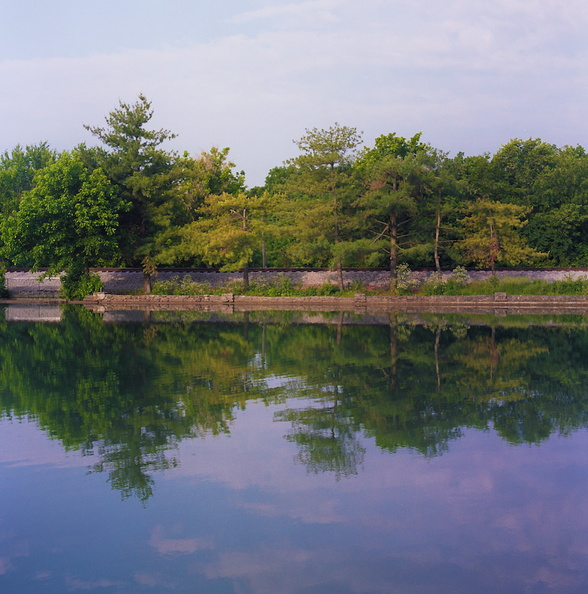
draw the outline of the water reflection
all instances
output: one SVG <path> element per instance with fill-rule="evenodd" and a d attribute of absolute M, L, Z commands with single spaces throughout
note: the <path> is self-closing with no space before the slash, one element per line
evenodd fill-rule
<path fill-rule="evenodd" d="M 0 350 L 0 410 L 5 417 L 30 417 L 67 449 L 92 456 L 91 473 L 107 473 L 109 484 L 126 498 L 133 496 L 146 503 L 153 494 L 155 473 L 178 466 L 177 446 L 187 438 L 231 433 L 236 413 L 254 402 L 284 405 L 273 415 L 287 440 L 297 446 L 296 460 L 309 474 L 331 473 L 337 480 L 360 473 L 365 461 L 365 438 L 371 439 L 383 451 L 394 452 L 406 447 L 426 457 L 441 455 L 469 428 L 493 429 L 509 444 L 540 443 L 555 433 L 567 435 L 588 424 L 588 395 L 583 387 L 588 377 L 588 336 L 583 318 L 535 319 L 531 327 L 526 320 L 468 319 L 457 316 L 417 318 L 399 314 L 373 325 L 345 324 L 339 313 L 317 325 L 317 318 L 295 318 L 296 324 L 285 324 L 285 314 L 260 313 L 214 320 L 204 314 L 150 314 L 151 323 L 105 324 L 100 315 L 74 306 L 63 310 L 60 324 L 2 322 Z"/>

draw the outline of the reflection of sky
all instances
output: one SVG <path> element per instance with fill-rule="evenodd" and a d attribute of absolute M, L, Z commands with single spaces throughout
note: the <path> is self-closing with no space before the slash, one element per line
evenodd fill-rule
<path fill-rule="evenodd" d="M 298 447 L 283 437 L 291 427 L 288 422 L 272 422 L 279 407 L 258 403 L 237 412 L 229 434 L 183 441 L 178 454 L 180 467 L 155 476 L 155 495 L 144 508 L 135 500 L 122 501 L 106 482 L 106 475 L 80 473 L 88 458 L 64 453 L 60 446 L 33 432 L 30 423 L 0 425 L 0 591 L 81 591 L 334 592 L 583 592 L 588 585 L 588 434 L 582 431 L 567 438 L 554 436 L 540 446 L 509 446 L 492 432 L 465 431 L 443 456 L 427 459 L 407 450 L 390 455 L 366 440 L 366 457 L 358 475 L 337 481 L 331 473 L 308 474 L 304 466 L 294 462 Z"/>
<path fill-rule="evenodd" d="M 58 442 L 49 440 L 44 433 L 40 433 L 35 423 L 24 419 L 20 421 L 16 419 L 12 422 L 6 422 L 0 423 L 0 464 L 15 466 L 44 465 L 71 466 L 86 466 L 89 462 L 78 454 L 74 452 L 64 453 L 63 448 Z"/>

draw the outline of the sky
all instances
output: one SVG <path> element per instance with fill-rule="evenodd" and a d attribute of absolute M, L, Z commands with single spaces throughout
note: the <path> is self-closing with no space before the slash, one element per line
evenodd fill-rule
<path fill-rule="evenodd" d="M 302 137 L 307 129 L 329 127 L 336 123 L 357 128 L 369 148 L 377 136 L 393 132 L 404 137 L 423 132 L 422 140 L 451 155 L 492 153 L 513 138 L 538 138 L 558 146 L 588 144 L 588 2 L 577 0 L 214 0 L 0 0 L 0 152 L 46 140 L 55 150 L 68 150 L 82 142 L 97 143 L 83 125 L 99 126 L 120 101 L 133 103 L 141 92 L 153 103 L 152 129 L 166 128 L 179 136 L 164 147 L 196 155 L 213 147 L 230 147 L 230 157 L 238 170 L 245 170 L 247 186 L 262 185 L 268 170 L 299 154 L 293 141 Z"/>

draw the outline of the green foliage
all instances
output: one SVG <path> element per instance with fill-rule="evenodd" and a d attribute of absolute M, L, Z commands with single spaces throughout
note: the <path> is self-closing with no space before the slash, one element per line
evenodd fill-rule
<path fill-rule="evenodd" d="M 38 171 L 34 179 L 34 188 L 23 195 L 17 211 L 8 220 L 2 229 L 6 255 L 16 264 L 25 264 L 34 269 L 44 266 L 48 267 L 47 275 L 59 274 L 63 269 L 77 281 L 79 272 L 92 266 L 113 264 L 118 256 L 117 233 L 120 215 L 127 207 L 127 203 L 119 197 L 115 189 L 100 169 L 91 170 L 86 167 L 78 153 L 62 153 L 57 161 Z"/>
<path fill-rule="evenodd" d="M 556 146 L 540 141 L 542 139 L 529 139 L 525 141 L 517 138 L 510 141 L 499 149 L 492 159 L 491 164 L 491 170 L 495 180 L 497 194 L 501 200 L 529 207 L 536 206 L 534 186 L 537 180 L 548 171 L 556 166 L 558 158 L 558 151 Z"/>
<path fill-rule="evenodd" d="M 582 146 L 559 148 L 540 139 L 512 139 L 493 154 L 466 156 L 461 153 L 452 158 L 421 140 L 421 133 L 406 138 L 392 133 L 377 136 L 374 146 L 360 150 L 361 132 L 337 123 L 326 129 L 311 128 L 295 143 L 300 154 L 269 171 L 264 186 L 246 190 L 244 173 L 229 160 L 229 148 L 213 147 L 197 156 L 162 149 L 162 145 L 176 136 L 167 129 L 148 129 L 153 113 L 150 102 L 143 94 L 133 103 L 122 102 L 106 116 L 104 126 L 85 126 L 103 145 L 99 147 L 80 146 L 61 157 L 45 143 L 15 148 L 0 155 L 0 212 L 3 216 L 0 250 L 7 262 L 34 267 L 49 266 L 54 271 L 71 256 L 63 254 L 63 245 L 85 236 L 80 258 L 89 266 L 109 262 L 132 266 L 148 264 L 147 281 L 160 265 L 199 266 L 208 263 L 229 270 L 243 269 L 245 285 L 248 266 L 317 266 L 338 269 L 338 288 L 344 288 L 343 266 L 389 266 L 391 287 L 395 287 L 397 266 L 402 261 L 413 267 L 434 265 L 438 271 L 460 263 L 485 268 L 522 265 L 585 266 L 588 260 L 588 155 Z M 57 212 L 64 209 L 62 198 L 34 205 L 32 197 L 66 195 L 77 195 L 86 205 L 78 209 L 73 240 L 67 224 L 57 223 Z M 53 218 L 52 245 L 47 245 L 48 221 L 33 221 L 32 211 L 44 210 L 41 219 Z M 103 215 L 108 204 L 117 223 L 114 231 Z M 81 168 L 88 172 L 82 193 L 73 178 L 81 179 Z M 63 157 L 78 161 L 69 173 L 65 172 Z M 22 221 L 25 217 L 32 223 L 28 230 Z"/>
<path fill-rule="evenodd" d="M 365 151 L 355 165 L 355 169 L 363 182 L 364 188 L 354 204 L 362 214 L 372 236 L 372 250 L 387 252 L 389 256 L 390 288 L 395 290 L 397 283 L 397 269 L 400 255 L 408 247 L 415 257 L 431 251 L 428 247 L 411 245 L 400 236 L 400 229 L 405 234 L 409 224 L 423 208 L 424 197 L 430 192 L 430 173 L 434 160 L 432 147 L 420 142 L 420 132 L 408 140 L 393 134 L 383 135 L 377 138 L 374 147 Z"/>
<path fill-rule="evenodd" d="M 358 146 L 362 143 L 361 133 L 354 128 L 336 123 L 328 129 L 306 129 L 305 135 L 295 142 L 302 154 L 289 162 L 297 168 L 315 171 L 323 168 L 332 171 L 339 167 L 349 165 L 355 160 Z"/>
<path fill-rule="evenodd" d="M 224 291 L 213 288 L 209 283 L 197 282 L 193 281 L 191 276 L 188 274 L 182 277 L 176 276 L 167 281 L 159 281 L 155 282 L 152 289 L 152 293 L 158 295 L 208 295 L 219 294 Z"/>
<path fill-rule="evenodd" d="M 0 352 L 0 415 L 17 418 L 30 417 L 52 438 L 68 449 L 94 455 L 98 460 L 88 471 L 105 474 L 112 488 L 146 503 L 154 492 L 155 472 L 177 465 L 175 451 L 183 440 L 208 435 L 229 434 L 237 411 L 254 402 L 287 403 L 273 418 L 299 452 L 295 459 L 311 473 L 329 473 L 338 480 L 358 473 L 363 459 L 362 438 L 367 437 L 385 452 L 405 448 L 424 457 L 443 455 L 468 427 L 496 431 L 508 444 L 540 443 L 555 434 L 566 435 L 588 425 L 588 344 L 585 319 L 566 316 L 533 319 L 533 325 L 510 318 L 478 317 L 471 326 L 465 316 L 427 316 L 426 323 L 403 314 L 382 325 L 346 324 L 348 314 L 325 315 L 323 324 L 288 324 L 274 314 L 230 316 L 219 323 L 203 312 L 189 312 L 199 318 L 170 318 L 170 312 L 153 313 L 162 324 L 105 324 L 99 316 L 81 307 L 67 307 L 60 324 L 4 324 Z M 275 377 L 293 378 L 276 387 Z"/>
<path fill-rule="evenodd" d="M 160 148 L 161 144 L 176 136 L 166 129 L 150 130 L 146 127 L 153 115 L 150 102 L 142 94 L 133 105 L 123 102 L 106 117 L 106 126 L 98 127 L 85 125 L 86 129 L 99 139 L 106 147 L 94 150 L 83 148 L 85 157 L 103 170 L 129 207 L 121 218 L 120 245 L 126 265 L 138 265 L 146 256 L 154 257 L 160 234 L 167 228 L 174 217 L 179 215 L 181 208 L 175 193 L 179 180 L 184 178 L 184 162 Z"/>
<path fill-rule="evenodd" d="M 530 264 L 543 258 L 547 255 L 537 252 L 527 245 L 526 241 L 516 232 L 526 224 L 524 218 L 528 211 L 525 207 L 493 201 L 478 199 L 467 208 L 467 215 L 461 222 L 465 232 L 465 237 L 456 243 L 456 247 L 462 254 L 467 263 L 473 262 L 479 268 L 494 268 L 495 264 L 504 264 L 510 266 L 517 266 Z"/>
<path fill-rule="evenodd" d="M 285 232 L 295 239 L 287 245 L 288 254 L 294 261 L 313 266 L 327 266 L 338 270 L 338 288 L 343 289 L 342 268 L 350 257 L 349 250 L 352 246 L 357 223 L 350 214 L 350 204 L 354 198 L 355 186 L 354 172 L 351 166 L 356 158 L 358 148 L 362 141 L 357 129 L 335 124 L 327 129 L 307 129 L 305 135 L 295 142 L 301 153 L 297 157 L 288 161 L 289 168 L 285 173 L 286 183 L 282 186 L 285 197 L 282 212 L 286 222 Z"/>
<path fill-rule="evenodd" d="M 82 270 L 69 270 L 61 279 L 60 296 L 67 300 L 81 300 L 86 296 L 102 290 L 104 285 L 98 274 Z"/>
<path fill-rule="evenodd" d="M 403 263 L 399 265 L 398 264 L 395 285 L 396 292 L 401 295 L 407 295 L 413 293 L 420 284 L 406 263 Z"/>
<path fill-rule="evenodd" d="M 439 281 L 438 277 L 433 277 L 421 287 L 419 293 L 425 295 L 491 295 L 498 291 L 513 295 L 588 295 L 588 278 L 582 276 L 576 278 L 568 277 L 563 280 L 550 282 L 529 278 L 524 276 L 499 278 L 496 274 L 483 281 L 474 281 L 467 283 L 460 282 L 453 278 L 446 281 Z"/>
<path fill-rule="evenodd" d="M 178 230 L 179 241 L 160 254 L 160 259 L 169 262 L 177 259 L 198 258 L 208 265 L 221 266 L 221 270 L 226 271 L 244 270 L 244 283 L 248 283 L 247 270 L 252 261 L 254 253 L 261 248 L 263 234 L 268 228 L 263 219 L 270 207 L 271 198 L 265 191 L 261 196 L 249 195 L 241 191 L 234 194 L 208 195 L 199 210 L 200 218 Z"/>
<path fill-rule="evenodd" d="M 10 215 L 17 210 L 23 194 L 33 188 L 34 184 L 33 180 L 36 172 L 55 162 L 58 156 L 56 152 L 49 148 L 48 144 L 43 142 L 37 145 L 29 145 L 24 148 L 18 145 L 10 152 L 4 152 L 0 157 L 0 211 L 5 217 Z"/>
<path fill-rule="evenodd" d="M 9 294 L 6 284 L 6 268 L 3 263 L 0 263 L 0 298 L 6 298 L 10 295 Z"/>
<path fill-rule="evenodd" d="M 167 281 L 157 281 L 153 287 L 153 293 L 161 295 L 219 295 L 225 293 L 232 293 L 238 295 L 277 297 L 314 296 L 343 296 L 348 297 L 358 292 L 366 292 L 365 287 L 358 283 L 349 286 L 342 292 L 335 284 L 329 283 L 317 286 L 302 287 L 294 283 L 286 275 L 279 275 L 268 280 L 257 282 L 250 282 L 247 288 L 242 281 L 236 281 L 213 288 L 209 283 L 194 282 L 189 274 L 181 278 L 177 276 Z"/>

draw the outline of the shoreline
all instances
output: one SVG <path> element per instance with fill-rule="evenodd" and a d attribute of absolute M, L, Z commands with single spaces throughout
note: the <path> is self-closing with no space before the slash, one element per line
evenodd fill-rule
<path fill-rule="evenodd" d="M 57 306 L 71 304 L 82 305 L 98 313 L 120 310 L 140 310 L 163 311 L 184 310 L 232 312 L 259 311 L 268 310 L 283 311 L 352 312 L 358 314 L 372 312 L 385 313 L 390 312 L 443 313 L 470 312 L 493 314 L 500 316 L 519 313 L 573 314 L 588 315 L 588 295 L 567 296 L 563 295 L 508 295 L 504 292 L 491 295 L 444 296 L 369 296 L 357 293 L 354 297 L 276 297 L 235 295 L 231 293 L 220 295 L 117 295 L 105 293 L 98 293 L 87 297 L 82 301 L 70 301 L 53 297 L 37 298 L 19 297 L 0 300 L 1 305 Z"/>

